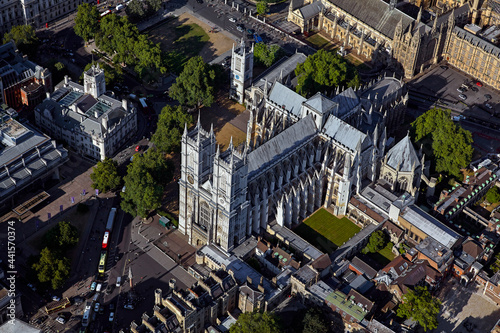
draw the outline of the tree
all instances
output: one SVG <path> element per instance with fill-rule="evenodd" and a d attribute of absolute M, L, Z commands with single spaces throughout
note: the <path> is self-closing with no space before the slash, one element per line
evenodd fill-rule
<path fill-rule="evenodd" d="M 161 153 L 154 149 L 150 149 L 144 154 L 135 154 L 132 163 L 127 166 L 127 174 L 124 178 L 126 191 L 121 193 L 122 199 L 121 208 L 128 213 L 134 216 L 138 215 L 143 218 L 147 217 L 149 212 L 160 207 L 162 198 L 164 185 L 170 181 L 173 175 L 174 168 L 172 162 L 167 160 Z"/>
<path fill-rule="evenodd" d="M 259 15 L 264 15 L 268 10 L 268 6 L 267 1 L 263 0 L 259 1 L 258 0 L 256 7 L 258 16 Z"/>
<path fill-rule="evenodd" d="M 283 56 L 283 51 L 280 46 L 275 44 L 269 45 L 262 43 L 258 43 L 254 45 L 254 57 L 257 63 L 259 63 L 267 67 L 269 67 Z"/>
<path fill-rule="evenodd" d="M 60 62 L 56 62 L 54 66 L 57 71 L 63 71 L 65 67 L 66 66 L 62 63 Z"/>
<path fill-rule="evenodd" d="M 91 180 L 93 181 L 92 186 L 93 189 L 98 189 L 102 192 L 106 192 L 116 188 L 120 185 L 121 179 L 118 173 L 117 162 L 109 158 L 105 158 L 103 161 L 99 161 L 93 169 L 93 171 L 90 175 Z"/>
<path fill-rule="evenodd" d="M 262 333 L 276 333 L 283 332 L 278 321 L 278 317 L 274 313 L 266 312 L 262 313 L 254 311 L 255 312 L 248 312 L 240 314 L 238 319 L 230 328 L 229 333 L 253 333 L 257 332 Z"/>
<path fill-rule="evenodd" d="M 324 319 L 324 317 L 320 310 L 314 308 L 310 308 L 307 312 L 302 322 L 303 326 L 302 333 L 328 333 L 329 329 L 327 324 Z"/>
<path fill-rule="evenodd" d="M 309 96 L 319 92 L 330 94 L 339 86 L 355 87 L 359 85 L 360 80 L 356 69 L 353 65 L 348 64 L 346 60 L 335 53 L 324 50 L 320 50 L 314 54 L 308 56 L 305 62 L 297 66 L 295 71 L 298 81 L 296 91 L 304 96 Z"/>
<path fill-rule="evenodd" d="M 91 5 L 88 3 L 83 3 L 78 6 L 77 14 L 75 19 L 75 23 L 74 30 L 76 35 L 81 37 L 86 42 L 94 38 L 99 31 L 99 25 L 100 15 L 98 10 L 96 6 Z"/>
<path fill-rule="evenodd" d="M 386 236 L 383 231 L 379 230 L 370 235 L 369 241 L 365 247 L 362 251 L 365 254 L 369 252 L 374 253 L 379 251 L 385 247 L 387 243 L 387 239 Z"/>
<path fill-rule="evenodd" d="M 497 186 L 493 186 L 487 191 L 486 196 L 486 200 L 490 203 L 496 203 L 500 201 L 500 191 L 498 187 Z"/>
<path fill-rule="evenodd" d="M 438 108 L 433 108 L 417 118 L 412 124 L 413 129 L 416 137 L 416 142 L 431 136 L 433 153 L 436 167 L 436 171 L 446 173 L 458 177 L 460 176 L 460 170 L 471 162 L 473 151 L 472 142 L 473 142 L 471 133 L 453 122 L 451 118 L 451 111 Z"/>
<path fill-rule="evenodd" d="M 169 153 L 174 150 L 178 152 L 185 123 L 188 127 L 193 121 L 192 116 L 183 111 L 181 106 L 174 107 L 167 104 L 162 110 L 160 115 L 159 115 L 156 132 L 152 136 L 151 140 L 156 146 L 159 151 Z"/>
<path fill-rule="evenodd" d="M 30 25 L 20 25 L 18 26 L 13 26 L 10 31 L 5 34 L 3 38 L 3 43 L 9 42 L 12 40 L 21 53 L 25 54 L 29 57 L 35 56 L 37 51 L 38 45 L 38 39 L 34 27 Z"/>
<path fill-rule="evenodd" d="M 214 100 L 214 88 L 215 72 L 209 65 L 204 62 L 201 56 L 197 56 L 189 59 L 180 75 L 177 78 L 175 83 L 171 86 L 169 96 L 178 101 L 181 105 L 194 106 L 199 108 L 202 104 L 210 107 Z"/>
<path fill-rule="evenodd" d="M 56 254 L 60 254 L 65 251 L 66 251 L 78 243 L 78 231 L 76 227 L 65 221 L 61 221 L 55 226 L 46 233 L 44 235 L 42 238 L 42 247 L 45 247 L 52 251 L 56 251 Z"/>
<path fill-rule="evenodd" d="M 143 17 L 145 13 L 144 3 L 142 1 L 138 0 L 132 0 L 128 3 L 127 7 L 127 11 L 129 15 L 137 17 Z"/>
<path fill-rule="evenodd" d="M 419 323 L 423 327 L 425 331 L 437 328 L 437 319 L 440 309 L 441 301 L 430 294 L 426 287 L 417 286 L 414 291 L 410 290 L 403 297 L 403 301 L 399 306 L 397 310 L 397 316 L 408 319 L 411 318 Z"/>
<path fill-rule="evenodd" d="M 46 283 L 49 282 L 53 290 L 55 290 L 62 287 L 69 274 L 70 263 L 68 259 L 64 257 L 59 256 L 48 248 L 44 248 L 40 253 L 40 257 L 32 266 L 33 270 L 36 272 L 38 280 L 42 283 Z"/>

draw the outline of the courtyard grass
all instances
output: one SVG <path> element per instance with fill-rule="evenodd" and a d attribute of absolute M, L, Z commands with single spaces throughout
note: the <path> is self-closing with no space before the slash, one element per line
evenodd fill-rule
<path fill-rule="evenodd" d="M 322 208 L 308 218 L 299 225 L 294 230 L 297 234 L 322 251 L 328 253 L 332 252 L 351 238 L 362 229 L 345 217 L 339 219 L 324 209 Z"/>
<path fill-rule="evenodd" d="M 321 36 L 321 35 L 317 33 L 305 39 L 310 43 L 313 44 L 316 48 L 320 49 L 324 49 L 329 51 L 333 50 L 337 47 L 336 46 L 326 39 Z"/>

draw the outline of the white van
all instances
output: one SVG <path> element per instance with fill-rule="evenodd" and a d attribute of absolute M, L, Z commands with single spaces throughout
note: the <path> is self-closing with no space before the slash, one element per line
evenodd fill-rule
<path fill-rule="evenodd" d="M 120 4 L 116 6 L 116 11 L 118 11 L 126 7 L 122 4 Z"/>
<path fill-rule="evenodd" d="M 121 277 L 117 277 L 116 283 L 116 287 L 120 287 L 121 285 Z"/>

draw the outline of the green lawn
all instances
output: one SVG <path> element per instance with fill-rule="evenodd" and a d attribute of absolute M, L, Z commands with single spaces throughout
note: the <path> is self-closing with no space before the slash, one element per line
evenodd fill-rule
<path fill-rule="evenodd" d="M 329 212 L 322 208 L 308 218 L 298 226 L 294 230 L 297 234 L 324 252 L 329 253 L 333 251 L 347 241 L 354 235 L 360 231 L 359 227 L 345 217 L 340 219 L 329 213 Z"/>
<path fill-rule="evenodd" d="M 331 43 L 320 35 L 321 34 L 314 34 L 306 39 L 307 41 L 315 46 L 319 49 L 331 50 L 335 49 L 335 45 Z"/>
<path fill-rule="evenodd" d="M 175 35 L 173 45 L 170 46 L 166 56 L 167 66 L 168 69 L 178 74 L 181 72 L 184 65 L 191 57 L 198 55 L 204 46 L 209 40 L 208 34 L 197 24 L 193 23 L 194 24 L 180 25 L 171 30 L 174 35 Z"/>

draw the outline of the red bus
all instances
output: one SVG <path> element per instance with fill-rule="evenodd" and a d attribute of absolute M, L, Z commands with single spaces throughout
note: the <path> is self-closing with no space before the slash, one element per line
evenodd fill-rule
<path fill-rule="evenodd" d="M 103 238 L 102 247 L 102 249 L 106 249 L 108 245 L 109 237 L 109 231 L 105 231 Z"/>
<path fill-rule="evenodd" d="M 151 107 L 147 105 L 146 100 L 146 98 L 139 98 L 140 106 L 144 114 L 149 115 L 153 114 Z"/>

